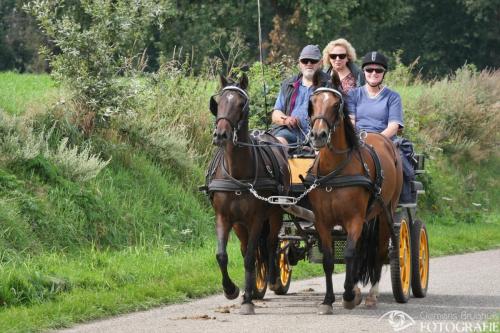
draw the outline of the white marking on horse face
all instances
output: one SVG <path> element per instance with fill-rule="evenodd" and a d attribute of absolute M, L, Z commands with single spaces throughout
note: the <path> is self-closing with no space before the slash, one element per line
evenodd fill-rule
<path fill-rule="evenodd" d="M 227 96 L 227 100 L 230 101 L 232 101 L 230 100 L 234 98 L 234 95 L 231 93 L 230 92 Z"/>
<path fill-rule="evenodd" d="M 323 94 L 323 102 L 325 103 L 329 100 L 330 96 L 330 94 Z"/>

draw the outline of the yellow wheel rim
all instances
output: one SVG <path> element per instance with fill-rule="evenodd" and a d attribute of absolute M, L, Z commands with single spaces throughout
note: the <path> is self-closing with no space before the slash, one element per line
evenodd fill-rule
<path fill-rule="evenodd" d="M 280 251 L 278 262 L 279 266 L 279 270 L 281 283 L 284 287 L 287 284 L 290 277 L 290 266 L 287 259 L 285 254 L 284 251 Z M 281 249 L 285 248 L 288 244 L 288 241 L 281 241 L 280 243 L 280 247 Z"/>
<path fill-rule="evenodd" d="M 407 220 L 402 220 L 400 230 L 399 253 L 400 275 L 403 292 L 404 294 L 408 294 L 409 292 L 411 276 L 410 277 L 411 267 L 411 255 L 409 230 Z"/>
<path fill-rule="evenodd" d="M 419 257 L 419 270 L 421 285 L 424 288 L 426 288 L 428 279 L 429 261 L 428 243 L 427 234 L 423 227 L 420 231 Z"/>
<path fill-rule="evenodd" d="M 261 257 L 260 251 L 257 252 L 256 261 L 256 288 L 259 290 L 263 290 L 266 286 L 266 266 L 263 261 Z"/>

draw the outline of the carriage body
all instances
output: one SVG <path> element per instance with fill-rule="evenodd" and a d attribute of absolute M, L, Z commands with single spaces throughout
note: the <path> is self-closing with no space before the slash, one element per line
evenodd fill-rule
<path fill-rule="evenodd" d="M 425 226 L 417 216 L 417 202 L 409 204 L 399 204 L 394 217 L 394 228 L 396 239 L 390 241 L 389 254 L 385 263 L 391 265 L 391 278 L 394 296 L 397 302 L 407 303 L 411 289 L 415 297 L 425 297 L 427 289 L 429 274 L 429 259 L 428 238 Z M 312 263 L 322 263 L 323 259 L 319 244 L 319 237 L 315 229 L 313 222 L 289 213 L 285 219 L 279 236 L 280 242 L 279 266 L 282 279 L 279 284 L 285 287 L 290 284 L 291 274 L 292 266 L 296 265 L 300 260 L 307 260 Z M 314 153 L 292 155 L 288 158 L 291 174 L 291 195 L 297 197 L 306 190 L 301 178 L 305 176 L 316 158 Z M 341 226 L 336 226 L 332 229 L 334 264 L 345 264 L 344 253 L 347 242 L 347 234 Z M 424 173 L 424 155 L 416 155 L 417 162 L 415 171 L 417 175 Z M 425 193 L 421 182 L 415 181 L 412 185 L 412 190 L 416 192 L 416 196 Z M 296 204 L 301 207 L 310 210 L 311 206 L 306 196 Z M 283 294 L 287 292 L 282 289 L 279 293 Z"/>

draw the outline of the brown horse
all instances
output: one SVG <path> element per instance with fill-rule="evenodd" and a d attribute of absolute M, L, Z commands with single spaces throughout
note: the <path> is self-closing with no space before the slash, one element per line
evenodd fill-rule
<path fill-rule="evenodd" d="M 272 291 L 276 286 L 276 257 L 279 232 L 282 224 L 283 212 L 281 208 L 261 199 L 266 196 L 288 193 L 290 175 L 287 160 L 287 153 L 280 147 L 263 144 L 261 141 L 279 143 L 275 138 L 267 134 L 262 134 L 258 138 L 249 135 L 248 126 L 249 98 L 245 90 L 248 84 L 248 79 L 244 74 L 237 84 L 221 76 L 221 92 L 210 100 L 210 109 L 216 117 L 213 143 L 220 147 L 213 160 L 207 176 L 208 191 L 211 196 L 211 202 L 215 211 L 218 246 L 216 257 L 222 273 L 222 283 L 225 295 L 229 300 L 238 297 L 239 289 L 230 278 L 227 270 L 228 258 L 226 250 L 229 233 L 233 228 L 240 241 L 241 251 L 244 257 L 245 277 L 245 289 L 240 314 L 255 314 L 252 299 L 253 288 L 255 284 L 255 263 L 257 251 L 267 259 L 269 286 Z M 258 191 L 260 199 L 249 191 Z"/>
<path fill-rule="evenodd" d="M 318 187 L 308 194 L 315 216 L 315 226 L 320 238 L 321 249 L 323 254 L 323 264 L 326 280 L 326 295 L 317 313 L 324 314 L 332 314 L 332 304 L 335 300 L 332 283 L 333 264 L 332 245 L 332 227 L 340 224 L 347 233 L 347 243 L 345 251 L 346 274 L 343 297 L 344 308 L 352 309 L 361 302 L 361 292 L 356 286 L 357 282 L 371 283 L 372 287 L 366 300 L 366 305 L 375 306 L 378 293 L 378 283 L 380 279 L 382 265 L 388 254 L 388 246 L 392 231 L 392 221 L 402 186 L 402 164 L 398 153 L 391 140 L 380 134 L 371 133 L 366 136 L 365 143 L 360 142 L 360 138 L 356 134 L 343 100 L 343 96 L 338 90 L 331 88 L 317 88 L 311 97 L 309 108 L 311 127 L 310 137 L 314 148 L 320 150 L 311 169 L 310 179 L 316 180 Z M 340 82 L 335 72 L 332 78 L 332 86 L 338 87 Z M 314 77 L 314 86 L 320 82 L 317 73 Z"/>

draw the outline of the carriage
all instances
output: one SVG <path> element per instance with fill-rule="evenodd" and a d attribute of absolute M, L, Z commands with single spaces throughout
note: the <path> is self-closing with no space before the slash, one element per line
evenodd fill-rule
<path fill-rule="evenodd" d="M 429 279 L 429 251 L 428 236 L 426 226 L 417 216 L 417 203 L 398 204 L 394 224 L 397 240 L 391 242 L 389 256 L 384 263 L 390 265 L 392 289 L 395 300 L 400 303 L 407 303 L 410 297 L 410 289 L 414 297 L 421 298 L 426 296 Z M 318 245 L 318 236 L 312 220 L 314 216 L 310 211 L 310 204 L 305 196 L 294 206 L 283 205 L 283 209 L 288 212 L 279 235 L 278 260 L 279 271 L 278 288 L 274 290 L 275 294 L 282 295 L 287 294 L 292 278 L 293 266 L 297 265 L 300 260 L 307 260 L 311 263 L 322 263 L 322 254 Z M 291 194 L 298 197 L 306 191 L 302 179 L 314 161 L 315 155 L 309 149 L 290 156 L 288 160 L 291 172 Z M 339 225 L 332 230 L 334 260 L 335 264 L 344 264 L 344 254 L 347 234 Z M 257 255 L 256 268 L 257 273 L 254 297 L 259 299 L 264 297 L 267 289 L 266 274 L 266 265 Z M 424 168 L 425 158 L 423 154 L 415 154 L 415 174 L 419 175 L 425 172 Z M 422 183 L 415 180 L 410 186 L 417 196 L 425 193 Z"/>
<path fill-rule="evenodd" d="M 322 263 L 326 279 L 325 300 L 319 305 L 318 314 L 331 314 L 335 299 L 331 277 L 335 263 L 347 265 L 342 305 L 351 310 L 363 300 L 357 284 L 371 282 L 372 287 L 365 301 L 367 306 L 376 306 L 382 265 L 390 264 L 393 294 L 397 302 L 406 303 L 412 290 L 414 297 L 425 297 L 429 279 L 429 252 L 427 231 L 423 222 L 416 217 L 417 203 L 397 204 L 403 183 L 402 160 L 391 140 L 377 132 L 360 136 L 354 129 L 344 104 L 342 93 L 330 87 L 319 87 L 319 72 L 313 78 L 316 87 L 309 101 L 309 115 L 311 120 L 310 143 L 312 148 L 287 156 L 278 140 L 268 133 L 250 134 L 248 128 L 249 98 L 246 92 L 248 81 L 244 74 L 237 83 L 221 78 L 221 91 L 210 99 L 210 110 L 215 117 L 213 143 L 219 147 L 207 171 L 206 185 L 200 188 L 208 194 L 215 211 L 218 246 L 216 256 L 222 275 L 222 284 L 226 298 L 235 299 L 239 294 L 239 289 L 229 276 L 227 268 L 228 258 L 226 248 L 230 230 L 234 230 L 239 239 L 245 267 L 245 289 L 240 314 L 255 314 L 253 300 L 263 298 L 268 288 L 279 294 L 287 294 L 292 277 L 292 267 L 304 258 L 313 263 Z M 412 187 L 415 196 L 424 193 L 422 183 L 413 180 Z M 424 157 L 417 155 L 416 174 L 424 173 Z"/>

